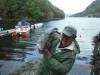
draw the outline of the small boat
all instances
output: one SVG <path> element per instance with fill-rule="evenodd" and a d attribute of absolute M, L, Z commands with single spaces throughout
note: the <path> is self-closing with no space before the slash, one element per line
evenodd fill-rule
<path fill-rule="evenodd" d="M 16 24 L 15 29 L 12 33 L 12 36 L 18 36 L 18 35 L 22 36 L 26 36 L 27 34 L 30 30 L 30 23 L 23 21 L 19 21 L 17 25 Z"/>
<path fill-rule="evenodd" d="M 33 29 L 39 28 L 43 26 L 43 23 L 37 23 L 33 25 L 31 25 L 31 29 L 32 29 L 35 28 Z"/>

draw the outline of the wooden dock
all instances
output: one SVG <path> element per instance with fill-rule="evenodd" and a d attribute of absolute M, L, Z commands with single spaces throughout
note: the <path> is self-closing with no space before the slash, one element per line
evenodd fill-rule
<path fill-rule="evenodd" d="M 8 30 L 0 31 L 0 39 L 4 38 L 5 37 L 11 36 L 11 35 L 14 30 L 15 29 L 12 29 Z"/>

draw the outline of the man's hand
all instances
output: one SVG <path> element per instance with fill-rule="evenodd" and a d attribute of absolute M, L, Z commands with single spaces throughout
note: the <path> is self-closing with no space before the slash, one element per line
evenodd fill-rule
<path fill-rule="evenodd" d="M 43 53 L 45 59 L 47 57 L 50 55 L 50 52 L 47 50 Z"/>
<path fill-rule="evenodd" d="M 41 50 L 38 48 L 39 53 L 42 54 L 43 54 L 44 58 L 45 58 L 50 55 L 50 54 L 49 50 Z"/>

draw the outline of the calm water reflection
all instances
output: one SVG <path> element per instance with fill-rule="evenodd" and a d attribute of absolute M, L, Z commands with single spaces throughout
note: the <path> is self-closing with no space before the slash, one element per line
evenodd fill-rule
<path fill-rule="evenodd" d="M 34 51 L 34 46 L 36 46 L 36 43 L 37 37 L 31 34 L 34 34 L 34 31 L 30 31 L 29 33 L 30 35 L 25 36 L 27 37 L 15 37 L 17 38 L 13 37 L 15 38 L 11 37 L 7 37 L 2 39 L 0 39 L 0 60 L 17 60 L 18 61 L 19 60 L 24 61 L 24 60 L 26 57 L 26 55 L 32 55 L 31 51 Z"/>

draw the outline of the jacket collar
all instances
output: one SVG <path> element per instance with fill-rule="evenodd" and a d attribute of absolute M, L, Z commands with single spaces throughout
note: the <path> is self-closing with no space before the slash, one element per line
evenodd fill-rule
<path fill-rule="evenodd" d="M 60 41 L 57 45 L 56 50 L 60 50 L 65 49 L 74 50 L 75 48 L 75 43 L 73 42 L 68 46 L 63 48 L 59 48 L 60 44 Z"/>

